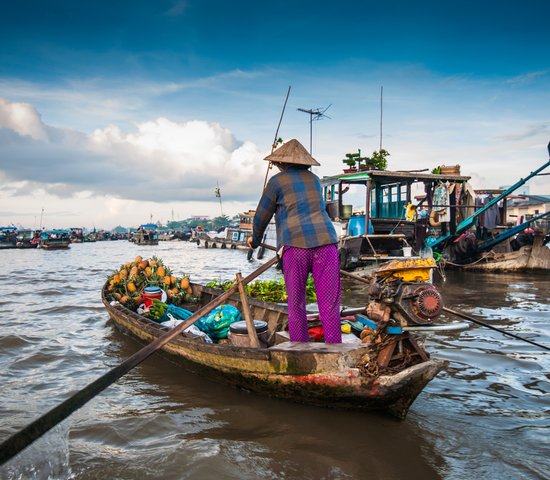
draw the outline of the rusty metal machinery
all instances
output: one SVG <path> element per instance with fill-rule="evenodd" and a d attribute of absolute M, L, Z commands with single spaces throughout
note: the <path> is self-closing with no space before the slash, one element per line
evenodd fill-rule
<path fill-rule="evenodd" d="M 399 322 L 402 327 L 413 325 L 430 325 L 442 312 L 443 302 L 440 292 L 431 282 L 432 272 L 436 265 L 432 258 L 418 259 L 399 260 L 386 263 L 376 271 L 369 289 L 370 303 L 368 309 L 370 317 L 380 321 L 388 321 L 390 317 Z"/>

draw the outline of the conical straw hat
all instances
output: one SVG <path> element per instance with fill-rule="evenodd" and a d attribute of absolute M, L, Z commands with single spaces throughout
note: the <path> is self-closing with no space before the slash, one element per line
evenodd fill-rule
<path fill-rule="evenodd" d="M 316 166 L 321 166 L 307 151 L 300 142 L 295 139 L 292 139 L 284 144 L 264 159 L 276 163 L 283 163 L 299 165 Z"/>

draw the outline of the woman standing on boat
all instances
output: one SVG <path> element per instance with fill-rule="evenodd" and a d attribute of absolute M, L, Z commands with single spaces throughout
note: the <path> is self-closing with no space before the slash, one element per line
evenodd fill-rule
<path fill-rule="evenodd" d="M 320 319 L 322 323 L 326 343 L 341 343 L 340 310 L 341 289 L 340 282 L 337 237 L 335 230 L 326 211 L 319 180 L 308 168 L 320 165 L 297 140 L 293 139 L 286 143 L 266 158 L 282 171 L 269 180 L 256 210 L 253 225 L 253 236 L 247 240 L 252 249 L 258 247 L 262 240 L 264 232 L 274 213 L 276 223 L 278 250 L 283 246 L 282 259 L 284 276 L 288 299 L 288 324 L 290 340 L 294 342 L 309 342 L 306 308 L 306 285 L 309 272 L 313 275 L 318 302 Z"/>

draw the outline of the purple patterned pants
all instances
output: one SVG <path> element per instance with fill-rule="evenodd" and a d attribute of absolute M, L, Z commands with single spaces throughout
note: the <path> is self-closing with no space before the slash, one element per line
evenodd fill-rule
<path fill-rule="evenodd" d="M 332 244 L 313 248 L 284 247 L 282 256 L 283 260 L 283 270 L 288 298 L 288 324 L 290 340 L 294 342 L 309 342 L 306 309 L 306 284 L 309 272 L 313 276 L 318 303 L 320 319 L 322 323 L 326 343 L 341 343 L 340 311 L 341 289 L 340 281 L 338 249 L 336 244 Z"/>

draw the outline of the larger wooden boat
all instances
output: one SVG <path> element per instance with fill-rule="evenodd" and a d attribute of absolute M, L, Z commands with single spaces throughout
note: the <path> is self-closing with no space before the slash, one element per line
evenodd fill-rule
<path fill-rule="evenodd" d="M 473 190 L 468 183 L 470 177 L 459 175 L 459 166 L 444 172 L 442 166 L 437 173 L 370 170 L 325 177 L 321 181 L 327 212 L 333 221 L 339 234 L 340 268 L 351 271 L 372 267 L 382 261 L 393 260 L 412 255 L 426 256 L 430 251 L 449 261 L 445 264 L 463 270 L 502 271 L 526 271 L 536 269 L 550 269 L 550 259 L 545 228 L 550 212 L 538 213 L 511 227 L 507 215 L 507 199 L 530 179 L 538 175 L 550 165 L 549 160 L 505 190 Z M 518 237 L 531 228 L 541 229 L 544 238 L 528 248 L 512 248 Z M 352 202 L 359 192 L 364 200 L 361 209 L 354 209 Z"/>
<path fill-rule="evenodd" d="M 411 404 L 423 389 L 446 365 L 447 361 L 431 358 L 410 333 L 406 332 L 392 336 L 393 348 L 388 348 L 388 343 L 344 343 L 331 345 L 319 342 L 299 343 L 285 341 L 284 331 L 287 323 L 287 307 L 250 298 L 249 302 L 252 318 L 263 320 L 268 324 L 267 340 L 262 348 L 254 348 L 224 343 L 206 343 L 200 338 L 187 333 L 180 334 L 163 347 L 163 351 L 172 358 L 203 372 L 211 378 L 264 395 L 320 406 L 357 410 L 378 410 L 385 411 L 401 419 L 405 418 Z M 166 327 L 132 311 L 117 302 L 111 302 L 106 282 L 102 292 L 102 300 L 116 327 L 146 345 L 168 331 Z M 220 290 L 192 283 L 193 296 L 199 299 L 197 304 L 184 306 L 189 310 L 196 310 L 222 294 Z M 227 302 L 242 311 L 242 304 L 239 295 L 232 295 Z"/>

